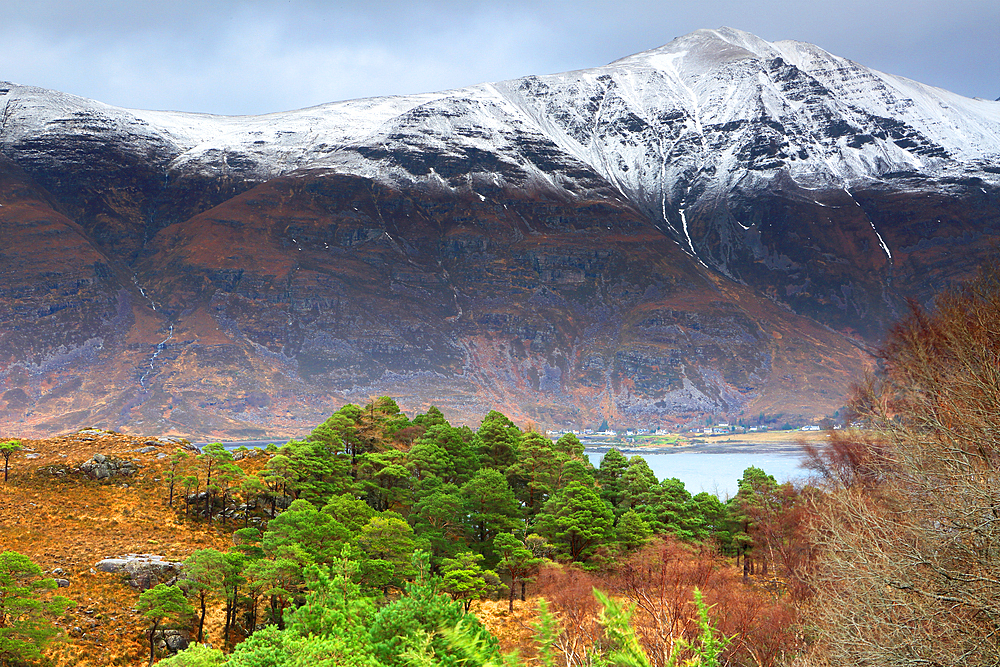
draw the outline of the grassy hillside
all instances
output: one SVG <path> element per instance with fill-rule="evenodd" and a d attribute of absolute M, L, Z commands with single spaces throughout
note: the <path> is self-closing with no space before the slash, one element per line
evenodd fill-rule
<path fill-rule="evenodd" d="M 11 550 L 26 554 L 52 576 L 68 580 L 70 585 L 58 591 L 76 604 L 59 623 L 69 640 L 54 644 L 50 652 L 56 665 L 95 665 L 139 664 L 144 650 L 141 621 L 133 609 L 139 595 L 122 574 L 97 572 L 94 567 L 101 559 L 135 553 L 158 554 L 169 560 L 182 560 L 199 548 L 214 547 L 224 551 L 233 543 L 227 531 L 191 521 L 167 505 L 167 489 L 164 472 L 170 455 L 184 445 L 93 430 L 42 440 L 22 440 L 26 450 L 12 458 L 9 483 L 0 486 L 0 551 Z M 132 475 L 98 482 L 78 468 L 96 454 L 134 462 L 138 470 Z M 242 462 L 247 468 L 255 464 L 252 458 Z"/>

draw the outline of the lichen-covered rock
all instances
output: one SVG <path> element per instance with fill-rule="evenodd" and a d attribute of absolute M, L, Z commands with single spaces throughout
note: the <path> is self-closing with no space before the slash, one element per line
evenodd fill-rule
<path fill-rule="evenodd" d="M 236 450 L 232 452 L 234 460 L 241 460 L 245 458 L 253 458 L 259 456 L 262 452 L 262 450 L 258 448 L 251 449 L 241 450 Z"/>
<path fill-rule="evenodd" d="M 166 648 L 175 653 L 189 647 L 191 637 L 189 632 L 181 630 L 169 629 L 158 633 Z"/>
<path fill-rule="evenodd" d="M 143 443 L 148 445 L 159 444 L 172 444 L 181 446 L 184 449 L 198 453 L 200 453 L 200 450 L 198 446 L 193 444 L 185 438 L 174 436 L 159 436 L 156 440 L 156 442 L 151 442 Z"/>
<path fill-rule="evenodd" d="M 137 471 L 138 467 L 133 461 L 104 456 L 106 455 L 99 453 L 94 455 L 91 459 L 80 465 L 79 470 L 92 479 L 101 480 L 123 477 L 130 477 Z"/>
<path fill-rule="evenodd" d="M 127 575 L 131 586 L 140 590 L 145 590 L 154 586 L 159 583 L 165 583 L 177 578 L 183 563 L 165 560 L 163 556 L 150 554 L 127 554 L 126 556 L 103 559 L 94 566 L 99 572 L 114 573 L 122 573 Z"/>
<path fill-rule="evenodd" d="M 110 573 L 122 571 L 127 561 L 125 558 L 108 558 L 102 560 L 95 564 L 96 571 Z"/>

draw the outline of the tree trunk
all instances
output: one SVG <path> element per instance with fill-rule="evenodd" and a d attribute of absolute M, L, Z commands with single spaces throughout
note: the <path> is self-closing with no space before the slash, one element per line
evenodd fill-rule
<path fill-rule="evenodd" d="M 283 604 L 279 604 L 279 596 L 271 596 L 271 620 L 277 624 L 279 630 L 284 630 L 283 610 L 284 606 Z"/>
<path fill-rule="evenodd" d="M 211 522 L 211 493 L 210 489 L 211 485 L 211 461 L 207 467 L 206 492 L 206 504 L 205 511 L 209 525 Z"/>
<path fill-rule="evenodd" d="M 514 604 L 515 594 L 515 590 L 516 580 L 512 577 L 509 589 L 509 612 L 512 613 Z"/>
<path fill-rule="evenodd" d="M 149 636 L 149 644 L 150 648 L 149 659 L 149 663 L 150 667 L 153 664 L 155 656 L 155 649 L 154 640 L 155 634 L 158 628 L 159 622 L 158 620 L 153 626 L 150 631 Z"/>
<path fill-rule="evenodd" d="M 231 599 L 227 598 L 225 614 L 223 648 L 224 651 L 228 650 L 230 643 L 230 633 L 232 626 L 233 615 L 235 610 L 234 605 Z"/>
<path fill-rule="evenodd" d="M 200 605 L 201 613 L 199 622 L 197 639 L 198 643 L 203 643 L 203 637 L 204 624 L 206 613 L 206 605 L 205 592 L 201 591 L 199 595 L 200 599 Z"/>

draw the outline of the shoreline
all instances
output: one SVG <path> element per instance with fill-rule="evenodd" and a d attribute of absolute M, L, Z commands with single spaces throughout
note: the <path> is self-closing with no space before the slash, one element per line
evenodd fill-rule
<path fill-rule="evenodd" d="M 824 444 L 830 435 L 823 432 L 774 431 L 761 433 L 747 433 L 712 436 L 689 437 L 681 435 L 676 442 L 671 444 L 656 442 L 619 442 L 578 436 L 586 450 L 605 452 L 613 448 L 623 452 L 635 453 L 666 454 L 682 451 L 693 451 L 701 449 L 728 448 L 744 449 L 748 448 L 792 450 L 799 448 L 802 443 Z"/>
<path fill-rule="evenodd" d="M 605 454 L 612 449 L 616 449 L 624 455 L 662 455 L 692 453 L 755 453 L 766 454 L 773 453 L 792 454 L 800 451 L 799 446 L 793 443 L 769 443 L 765 444 L 742 442 L 719 442 L 715 443 L 699 443 L 671 446 L 623 446 L 612 444 L 597 444 L 584 446 L 585 453 Z"/>

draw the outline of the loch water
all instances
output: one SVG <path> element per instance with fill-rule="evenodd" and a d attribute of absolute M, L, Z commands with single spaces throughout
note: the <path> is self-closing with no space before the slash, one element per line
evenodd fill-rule
<path fill-rule="evenodd" d="M 705 490 L 724 500 L 735 495 L 738 489 L 738 482 L 746 468 L 755 466 L 774 476 L 779 483 L 790 481 L 800 483 L 805 480 L 808 472 L 800 467 L 803 457 L 802 451 L 794 445 L 738 444 L 702 444 L 691 446 L 650 450 L 618 448 L 628 459 L 637 454 L 643 457 L 659 480 L 675 477 L 684 483 L 687 490 L 693 495 Z M 586 447 L 585 453 L 593 465 L 598 466 L 610 446 Z"/>

